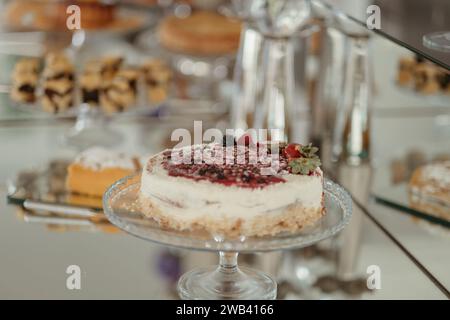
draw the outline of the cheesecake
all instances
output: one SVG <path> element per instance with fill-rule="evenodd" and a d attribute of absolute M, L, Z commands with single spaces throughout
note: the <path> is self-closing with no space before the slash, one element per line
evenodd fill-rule
<path fill-rule="evenodd" d="M 261 143 L 256 144 L 250 143 L 240 144 L 225 142 L 221 144 L 216 143 L 196 145 L 175 149 L 169 149 L 150 157 L 143 168 L 139 196 L 139 201 L 144 215 L 157 221 L 162 227 L 178 230 L 203 230 L 214 235 L 233 236 L 258 236 L 273 235 L 283 232 L 295 232 L 305 227 L 313 225 L 324 216 L 323 176 L 316 148 L 310 145 Z"/>

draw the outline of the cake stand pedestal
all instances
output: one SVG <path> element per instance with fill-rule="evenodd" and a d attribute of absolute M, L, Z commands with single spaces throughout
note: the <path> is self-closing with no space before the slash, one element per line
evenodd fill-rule
<path fill-rule="evenodd" d="M 108 219 L 116 226 L 137 237 L 164 245 L 190 249 L 212 251 L 219 252 L 219 266 L 201 267 L 188 272 L 179 279 L 178 286 L 179 295 L 183 299 L 276 299 L 276 281 L 270 276 L 262 272 L 246 267 L 238 267 L 237 257 L 239 252 L 258 252 L 306 247 L 332 236 L 339 232 L 349 223 L 351 216 L 351 196 L 341 187 L 330 180 L 324 179 L 324 202 L 327 214 L 313 226 L 301 230 L 296 233 L 283 233 L 275 236 L 259 237 L 243 237 L 228 239 L 218 235 L 213 236 L 203 231 L 179 231 L 163 228 L 155 221 L 144 216 L 139 200 L 140 180 L 140 175 L 133 175 L 117 181 L 105 194 L 103 200 L 104 211 Z"/>
<path fill-rule="evenodd" d="M 202 299 L 243 299 L 248 300 L 252 299 L 271 300 L 276 298 L 277 290 L 277 285 L 275 280 L 267 274 L 247 267 L 239 267 L 237 259 L 239 253 L 235 252 L 225 252 L 221 251 L 220 254 L 219 266 L 213 266 L 194 269 L 184 274 L 180 279 L 178 283 L 178 291 L 181 298 L 185 300 Z"/>
<path fill-rule="evenodd" d="M 109 124 L 110 124 L 109 120 L 105 114 L 97 108 L 93 108 L 86 104 L 81 104 L 79 110 L 75 124 L 64 136 L 63 142 L 68 145 L 82 150 L 92 146 L 97 146 L 112 147 L 120 144 L 123 140 L 123 135 L 118 131 L 113 129 Z"/>

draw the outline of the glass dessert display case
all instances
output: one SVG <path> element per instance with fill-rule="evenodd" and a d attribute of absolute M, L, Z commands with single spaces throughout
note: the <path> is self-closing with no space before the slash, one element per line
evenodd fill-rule
<path fill-rule="evenodd" d="M 450 11 L 447 1 L 350 1 L 346 0 L 116 1 L 71 1 L 81 9 L 81 30 L 67 30 L 68 1 L 7 1 L 0 1 L 0 125 L 0 243 L 0 298 L 104 299 L 450 299 L 450 81 L 450 56 L 446 39 L 450 25 L 444 13 Z M 228 236 L 199 228 L 207 223 L 194 221 L 191 229 L 179 230 L 145 211 L 150 208 L 156 217 L 170 204 L 181 221 L 214 207 L 228 221 L 239 213 L 238 231 L 254 211 L 251 202 L 259 189 L 263 208 L 273 206 L 272 195 L 281 203 L 294 188 L 277 193 L 277 182 L 289 186 L 322 178 L 321 212 L 326 214 L 311 226 L 292 227 L 295 220 L 277 224 L 281 233 Z M 176 147 L 214 142 L 237 156 L 241 143 L 249 156 L 251 146 L 261 147 L 265 140 L 272 140 L 264 155 L 281 157 L 282 168 L 270 174 L 272 186 L 251 172 L 234 172 L 235 168 L 252 171 L 263 161 L 247 167 L 210 163 L 206 169 L 191 163 L 172 167 L 162 162 L 163 174 L 154 190 L 168 193 L 149 196 L 154 206 L 143 208 L 141 175 L 156 170 L 151 156 Z M 67 290 L 65 284 L 66 267 L 75 264 L 83 270 L 83 290 Z M 380 10 L 379 28 L 368 27 L 368 17 Z M 228 202 L 230 187 L 241 195 Z M 261 211 L 274 218 L 280 208 Z M 236 128 L 243 137 L 223 135 Z M 225 206 L 240 209 L 232 214 L 223 213 Z M 269 129 L 265 139 L 255 129 Z M 165 179 L 174 178 L 173 187 L 163 184 Z M 271 142 L 283 145 L 273 153 Z M 33 275 L 25 271 L 32 264 Z M 373 281 L 376 272 L 381 282 Z"/>

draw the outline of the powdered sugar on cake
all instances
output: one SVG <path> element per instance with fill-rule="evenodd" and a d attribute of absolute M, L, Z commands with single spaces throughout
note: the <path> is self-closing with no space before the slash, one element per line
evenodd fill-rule
<path fill-rule="evenodd" d="M 76 157 L 75 162 L 85 167 L 89 168 L 93 170 L 102 170 L 108 168 L 120 168 L 124 169 L 135 170 L 136 165 L 133 159 L 129 156 L 125 154 L 110 150 L 99 147 L 93 147 L 86 150 L 81 153 Z"/>

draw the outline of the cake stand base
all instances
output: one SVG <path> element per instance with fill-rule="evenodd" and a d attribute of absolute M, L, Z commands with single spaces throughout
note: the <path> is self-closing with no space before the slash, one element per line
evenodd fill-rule
<path fill-rule="evenodd" d="M 123 135 L 119 132 L 107 127 L 93 128 L 84 128 L 80 130 L 75 127 L 69 130 L 63 137 L 63 144 L 82 150 L 93 146 L 112 147 L 119 145 L 123 140 Z"/>
<path fill-rule="evenodd" d="M 237 262 L 238 252 L 258 252 L 306 247 L 335 235 L 345 227 L 351 219 L 352 203 L 350 195 L 341 187 L 328 179 L 324 178 L 324 206 L 327 214 L 315 225 L 294 233 L 284 233 L 273 236 L 259 237 L 243 237 L 228 239 L 218 235 L 212 235 L 200 230 L 193 230 L 183 231 L 164 228 L 156 221 L 146 216 L 148 208 L 141 207 L 139 200 L 141 175 L 138 174 L 121 179 L 111 186 L 105 194 L 103 200 L 103 208 L 108 219 L 123 230 L 137 237 L 158 243 L 188 249 L 193 249 L 219 252 L 220 258 L 219 267 L 198 268 L 183 275 L 178 282 L 178 295 L 183 299 L 275 299 L 277 295 L 277 284 L 272 278 L 264 273 L 244 267 L 240 268 Z"/>
<path fill-rule="evenodd" d="M 96 146 L 111 147 L 119 145 L 123 140 L 123 135 L 109 126 L 109 122 L 107 118 L 100 110 L 92 108 L 85 104 L 81 104 L 75 125 L 67 132 L 63 138 L 63 143 L 70 146 L 80 149 L 85 149 L 89 147 Z"/>
<path fill-rule="evenodd" d="M 178 283 L 178 292 L 181 299 L 186 300 L 237 300 L 271 300 L 276 299 L 277 291 L 277 285 L 274 279 L 268 275 L 264 273 L 250 268 L 237 266 L 237 253 L 228 253 L 220 252 L 220 262 L 219 266 L 214 266 L 198 268 L 184 274 L 180 279 Z"/>

